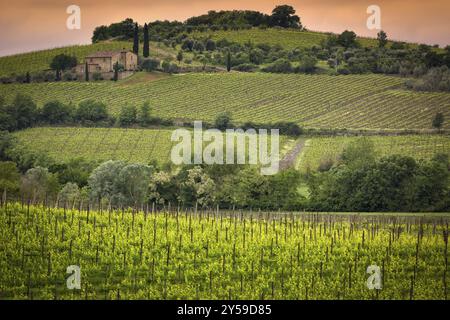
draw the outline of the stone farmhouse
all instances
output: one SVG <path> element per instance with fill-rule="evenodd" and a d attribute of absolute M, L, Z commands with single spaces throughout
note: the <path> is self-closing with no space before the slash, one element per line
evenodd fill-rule
<path fill-rule="evenodd" d="M 76 66 L 75 71 L 79 79 L 85 79 L 86 62 L 88 66 L 89 77 L 91 80 L 96 73 L 100 75 L 103 80 L 111 80 L 114 76 L 114 66 L 117 62 L 123 66 L 123 71 L 119 72 L 119 79 L 125 78 L 133 74 L 137 70 L 138 62 L 138 56 L 133 52 L 125 50 L 119 51 L 102 51 L 91 54 L 85 57 L 85 63 Z"/>

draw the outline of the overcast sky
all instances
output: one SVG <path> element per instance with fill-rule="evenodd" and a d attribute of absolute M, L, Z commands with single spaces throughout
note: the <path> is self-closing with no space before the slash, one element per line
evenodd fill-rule
<path fill-rule="evenodd" d="M 366 12 L 367 6 L 375 4 L 381 8 L 381 25 L 391 39 L 431 44 L 450 45 L 450 0 L 298 0 L 282 1 L 260 0 L 104 0 L 13 0 L 0 0 L 0 56 L 23 52 L 63 46 L 71 44 L 89 44 L 93 29 L 99 25 L 120 21 L 129 16 L 141 24 L 145 22 L 165 19 L 182 21 L 191 16 L 205 13 L 210 10 L 250 9 L 270 13 L 275 5 L 288 4 L 294 6 L 304 26 L 311 30 L 341 32 L 346 29 L 354 30 L 358 35 L 375 36 L 377 31 L 367 29 L 366 21 L 369 16 Z M 66 8 L 73 3 L 81 8 L 81 30 L 67 30 L 66 25 L 67 16 Z"/>

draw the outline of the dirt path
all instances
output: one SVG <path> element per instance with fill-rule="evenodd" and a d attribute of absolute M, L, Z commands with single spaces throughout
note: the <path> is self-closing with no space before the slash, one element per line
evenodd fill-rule
<path fill-rule="evenodd" d="M 280 170 L 284 170 L 292 167 L 295 166 L 295 163 L 298 156 L 301 152 L 302 151 L 306 141 L 307 140 L 301 139 L 295 146 L 293 149 L 288 152 L 280 162 L 279 165 Z"/>

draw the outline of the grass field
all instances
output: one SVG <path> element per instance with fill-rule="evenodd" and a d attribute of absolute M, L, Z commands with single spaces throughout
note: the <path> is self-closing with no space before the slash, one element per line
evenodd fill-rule
<path fill-rule="evenodd" d="M 304 31 L 280 29 L 271 28 L 265 29 L 252 28 L 254 29 L 234 31 L 230 30 L 226 31 L 221 30 L 212 32 L 198 32 L 194 33 L 194 36 L 201 37 L 210 37 L 214 40 L 226 39 L 230 41 L 242 44 L 249 43 L 258 44 L 262 43 L 272 45 L 279 45 L 286 49 L 305 48 L 310 48 L 313 46 L 319 46 L 323 40 L 327 39 L 328 35 L 325 33 L 308 31 Z M 358 42 L 365 47 L 373 47 L 378 45 L 377 39 L 362 38 L 358 38 Z"/>
<path fill-rule="evenodd" d="M 450 117 L 450 93 L 420 93 L 396 89 L 405 79 L 378 75 L 358 75 L 338 76 L 316 75 L 290 75 L 255 73 L 233 73 L 175 75 L 156 81 L 147 81 L 137 73 L 135 81 L 131 78 L 123 82 L 114 83 L 110 81 L 96 82 L 67 82 L 0 85 L 0 95 L 10 102 L 17 93 L 30 94 L 39 105 L 54 99 L 67 103 L 71 102 L 76 103 L 89 98 L 105 102 L 112 114 L 117 114 L 124 104 L 134 104 L 139 107 L 147 99 L 150 103 L 153 114 L 164 118 L 213 121 L 219 112 L 230 111 L 235 122 L 240 123 L 247 121 L 262 122 L 293 121 L 303 126 L 320 128 L 383 129 L 430 129 L 433 117 L 438 112 L 443 112 L 446 119 Z M 450 122 L 446 121 L 443 128 L 450 129 Z"/>
<path fill-rule="evenodd" d="M 404 136 L 372 136 L 367 138 L 374 142 L 375 154 L 379 157 L 397 154 L 414 157 L 417 160 L 428 159 L 432 158 L 436 153 L 442 153 L 450 155 L 450 137 L 441 135 L 408 135 Z M 306 139 L 305 144 L 302 152 L 297 159 L 297 168 L 304 172 L 308 168 L 316 171 L 321 161 L 331 159 L 337 161 L 344 149 L 348 144 L 361 138 L 355 137 L 311 137 Z"/>
<path fill-rule="evenodd" d="M 65 162 L 71 159 L 80 157 L 90 160 L 106 161 L 109 160 L 121 160 L 133 163 L 148 163 L 154 160 L 161 164 L 165 163 L 170 161 L 171 151 L 172 147 L 179 142 L 171 142 L 171 136 L 174 129 L 131 129 L 109 128 L 73 128 L 46 127 L 42 128 L 34 128 L 14 133 L 21 145 L 32 151 L 43 152 L 47 154 L 58 162 Z M 282 157 L 295 144 L 295 140 L 282 136 L 280 138 L 280 153 Z"/>
<path fill-rule="evenodd" d="M 448 299 L 447 246 L 443 236 L 449 218 L 381 216 L 358 214 L 337 215 L 329 214 L 281 214 L 262 212 L 227 213 L 211 211 L 150 212 L 112 211 L 82 211 L 39 206 L 28 206 L 18 203 L 9 203 L 0 207 L 0 299 L 265 299 L 391 299 Z M 80 266 L 80 290 L 68 290 L 66 282 L 69 265 Z M 370 290 L 367 285 L 369 275 L 366 271 L 369 266 L 378 266 L 382 290 Z"/>

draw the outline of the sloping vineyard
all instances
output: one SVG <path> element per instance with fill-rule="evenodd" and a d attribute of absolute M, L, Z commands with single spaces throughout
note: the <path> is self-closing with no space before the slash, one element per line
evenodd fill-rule
<path fill-rule="evenodd" d="M 128 50 L 132 50 L 133 42 L 125 41 L 109 41 L 86 45 L 77 45 L 38 51 L 2 57 L 0 57 L 0 77 L 14 74 L 19 75 L 27 72 L 31 73 L 50 69 L 49 65 L 54 57 L 59 54 L 65 54 L 77 57 L 78 63 L 84 63 L 85 56 L 98 51 L 112 51 L 125 49 Z M 169 57 L 175 59 L 177 50 L 167 47 L 159 43 L 152 42 L 150 45 L 152 49 L 152 57 L 162 59 Z M 142 42 L 141 45 L 140 52 L 142 52 Z"/>
<path fill-rule="evenodd" d="M 410 156 L 418 160 L 426 160 L 431 158 L 438 153 L 442 153 L 450 155 L 450 137 L 442 135 L 408 135 L 404 136 L 372 136 L 367 138 L 373 141 L 376 155 L 380 157 L 396 154 Z M 321 161 L 332 160 L 336 161 L 340 156 L 345 147 L 350 143 L 356 141 L 359 137 L 313 137 L 307 138 L 301 154 L 297 160 L 297 166 L 302 172 L 309 168 L 316 171 Z"/>
<path fill-rule="evenodd" d="M 320 128 L 379 129 L 430 129 L 433 118 L 437 112 L 443 112 L 446 119 L 450 117 L 450 93 L 421 93 L 392 89 L 404 82 L 401 78 L 376 75 L 355 75 L 341 76 L 311 75 L 289 75 L 254 73 L 231 73 L 227 74 L 195 74 L 177 75 L 151 82 L 130 82 L 126 85 L 109 82 L 71 82 L 0 85 L 0 95 L 10 102 L 17 93 L 30 94 L 40 105 L 54 99 L 69 103 L 75 103 L 88 98 L 103 101 L 113 114 L 117 114 L 122 106 L 128 103 L 140 106 L 146 100 L 150 101 L 153 114 L 164 118 L 213 121 L 219 112 L 228 111 L 232 113 L 234 121 L 242 123 L 248 121 L 260 122 L 293 121 L 303 126 Z M 443 128 L 450 129 L 450 122 L 446 121 Z"/>
<path fill-rule="evenodd" d="M 155 160 L 162 164 L 170 161 L 171 151 L 172 147 L 179 142 L 171 142 L 171 136 L 174 129 L 131 129 L 109 128 L 87 128 L 67 127 L 63 128 L 57 127 L 46 127 L 42 128 L 34 128 L 22 131 L 16 132 L 15 135 L 18 139 L 20 144 L 32 151 L 42 152 L 47 154 L 52 158 L 59 162 L 65 162 L 71 159 L 80 157 L 90 160 L 97 160 L 101 161 L 114 160 L 121 160 L 133 163 L 148 163 L 153 160 Z M 288 152 L 295 142 L 294 140 L 284 136 L 280 136 L 280 152 L 281 156 Z"/>
<path fill-rule="evenodd" d="M 263 212 L 228 212 L 191 210 L 157 212 L 147 207 L 144 212 L 126 211 L 103 211 L 58 209 L 17 203 L 5 203 L 0 209 L 0 299 L 381 299 L 448 299 L 448 217 L 433 217 L 344 214 L 279 214 Z M 66 280 L 69 276 L 67 268 L 73 265 L 81 267 L 79 289 L 68 289 Z M 366 272 L 369 266 L 378 267 L 381 290 L 370 290 L 367 285 L 369 276 Z"/>
<path fill-rule="evenodd" d="M 250 43 L 257 44 L 279 45 L 285 49 L 306 48 L 310 48 L 314 46 L 318 46 L 329 36 L 325 33 L 309 31 L 288 30 L 271 28 L 265 29 L 252 28 L 254 29 L 234 31 L 232 30 L 223 31 L 223 30 L 211 32 L 198 32 L 194 33 L 194 36 L 199 37 L 210 37 L 214 40 L 226 39 L 230 41 L 242 44 Z M 371 47 L 377 46 L 377 39 L 362 38 L 358 38 L 358 42 L 364 47 L 373 46 Z"/>

